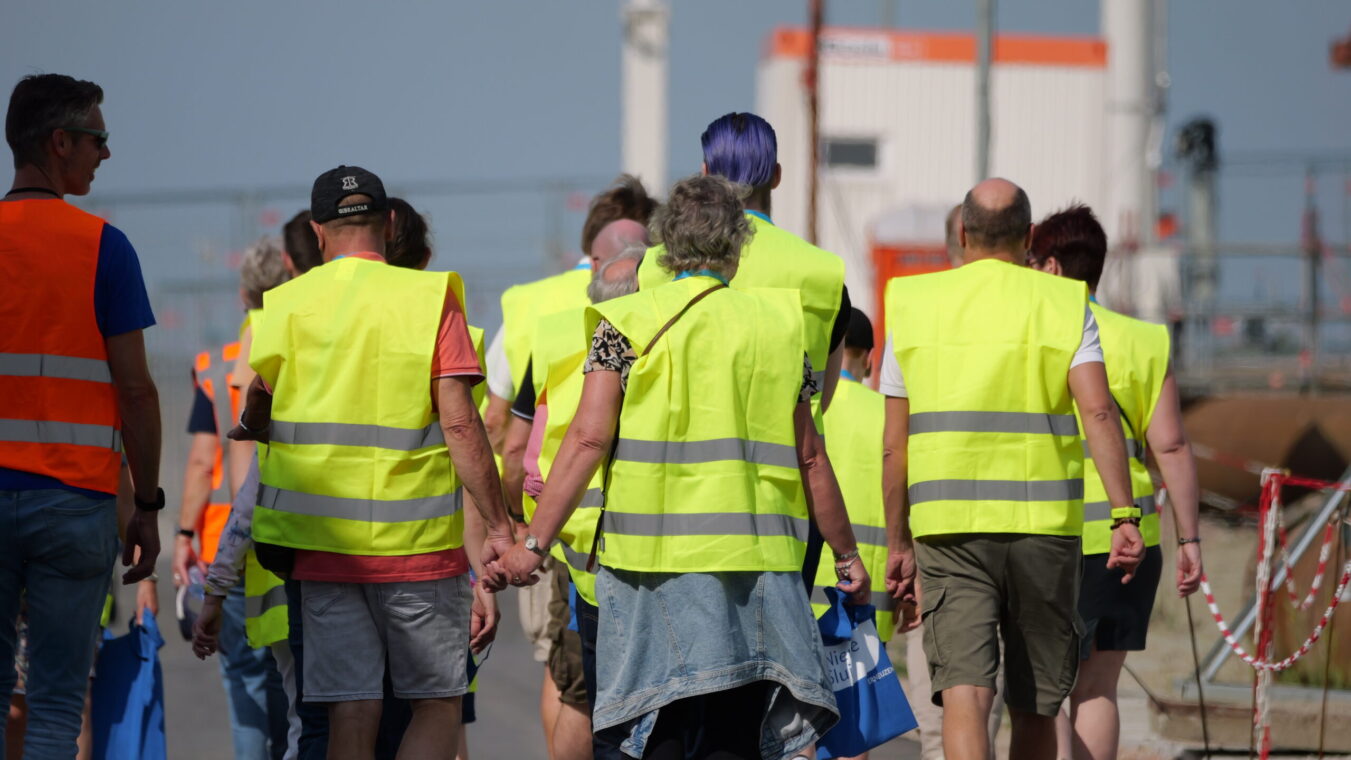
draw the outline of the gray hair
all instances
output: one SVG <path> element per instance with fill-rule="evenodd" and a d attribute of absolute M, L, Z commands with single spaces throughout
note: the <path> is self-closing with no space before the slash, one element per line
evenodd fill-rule
<path fill-rule="evenodd" d="M 248 247 L 244 253 L 240 270 L 241 290 L 246 307 L 250 309 L 263 308 L 263 293 L 289 280 L 290 275 L 284 263 L 281 241 L 274 237 L 264 237 Z"/>
<path fill-rule="evenodd" d="M 651 220 L 649 230 L 654 242 L 665 244 L 665 251 L 658 260 L 659 266 L 671 273 L 707 269 L 724 274 L 734 272 L 739 261 L 741 249 L 752 237 L 752 229 L 743 211 L 744 189 L 715 175 L 696 175 L 677 182 L 671 189 L 668 201 L 656 210 Z"/>
<path fill-rule="evenodd" d="M 986 207 L 975 196 L 975 190 L 969 191 L 963 201 L 961 219 L 968 247 L 996 249 L 1007 248 L 1022 251 L 1022 246 L 1032 222 L 1029 198 L 1021 188 L 1015 186 L 1015 192 L 1011 201 L 1001 207 Z"/>
<path fill-rule="evenodd" d="M 602 264 L 593 274 L 587 288 L 588 297 L 593 304 L 600 303 L 638 291 L 637 272 L 636 268 L 628 275 L 620 279 L 612 279 L 608 273 L 615 264 L 627 261 L 641 261 L 646 252 L 646 246 L 632 241 L 613 257 Z"/>

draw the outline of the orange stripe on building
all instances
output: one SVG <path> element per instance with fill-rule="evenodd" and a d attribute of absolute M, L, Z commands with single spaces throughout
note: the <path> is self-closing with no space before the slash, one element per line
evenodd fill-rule
<path fill-rule="evenodd" d="M 965 34 L 891 31 L 863 28 L 831 27 L 822 32 L 822 58 L 829 61 L 917 61 L 943 63 L 976 63 L 977 43 L 975 36 Z M 1105 69 L 1107 61 L 1107 42 L 1096 37 L 1061 37 L 1015 34 L 1000 34 L 995 37 L 993 55 L 995 64 L 1012 65 L 1074 66 Z M 811 51 L 810 31 L 801 28 L 781 27 L 771 32 L 766 48 L 767 57 L 805 59 Z"/>

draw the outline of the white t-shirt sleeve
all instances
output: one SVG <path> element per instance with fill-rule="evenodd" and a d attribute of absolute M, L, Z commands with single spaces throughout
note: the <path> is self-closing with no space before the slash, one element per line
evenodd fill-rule
<path fill-rule="evenodd" d="M 889 331 L 886 340 L 879 379 L 879 392 L 886 396 L 901 398 L 908 398 L 908 394 L 899 364 L 895 354 L 892 335 Z"/>
<path fill-rule="evenodd" d="M 1098 326 L 1095 318 L 1090 308 L 1086 307 L 1082 338 L 1081 343 L 1072 360 L 1070 367 L 1072 369 L 1082 364 L 1095 362 L 1104 364 L 1104 357 L 1100 343 Z"/>
<path fill-rule="evenodd" d="M 515 396 L 511 372 L 505 352 L 505 330 L 500 326 L 493 336 L 485 355 L 488 388 L 492 394 L 500 398 L 511 399 Z"/>

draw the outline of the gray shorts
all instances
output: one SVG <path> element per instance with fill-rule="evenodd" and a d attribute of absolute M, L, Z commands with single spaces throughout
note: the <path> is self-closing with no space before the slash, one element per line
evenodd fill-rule
<path fill-rule="evenodd" d="M 433 699 L 459 696 L 468 692 L 467 659 L 472 592 L 466 575 L 441 580 L 363 584 L 302 581 L 304 660 L 304 700 L 326 702 L 382 699 L 386 662 L 395 696 L 405 699 Z"/>

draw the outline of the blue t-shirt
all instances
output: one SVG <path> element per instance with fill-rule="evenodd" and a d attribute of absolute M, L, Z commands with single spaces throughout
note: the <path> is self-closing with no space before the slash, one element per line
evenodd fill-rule
<path fill-rule="evenodd" d="M 94 311 L 101 334 L 106 338 L 149 327 L 155 323 L 137 254 L 125 234 L 110 224 L 105 224 L 101 234 L 94 289 Z M 105 500 L 111 495 L 104 492 L 70 486 L 53 477 L 0 467 L 0 490 L 32 490 L 58 488 Z"/>

